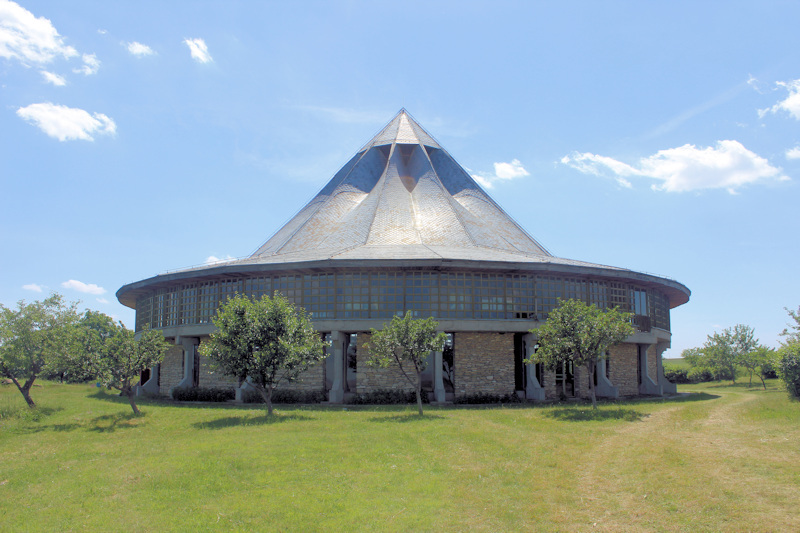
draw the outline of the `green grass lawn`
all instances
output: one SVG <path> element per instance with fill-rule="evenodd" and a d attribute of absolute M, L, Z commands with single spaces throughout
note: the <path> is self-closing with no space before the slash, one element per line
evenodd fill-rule
<path fill-rule="evenodd" d="M 481 408 L 427 408 L 425 417 L 416 417 L 413 407 L 277 407 L 277 416 L 266 422 L 262 407 L 187 405 L 142 400 L 143 417 L 132 417 L 127 401 L 90 387 L 47 383 L 31 391 L 40 408 L 29 412 L 14 386 L 0 386 L 0 530 L 153 531 L 197 530 L 516 531 L 800 531 L 800 407 L 769 381 L 769 390 L 711 384 L 681 386 L 680 391 L 694 393 L 678 399 L 603 403 L 596 413 L 586 404 Z"/>

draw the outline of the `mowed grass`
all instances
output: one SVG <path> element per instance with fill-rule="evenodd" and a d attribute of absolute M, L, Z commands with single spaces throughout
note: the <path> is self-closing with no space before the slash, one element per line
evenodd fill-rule
<path fill-rule="evenodd" d="M 603 403 L 596 413 L 586 404 L 476 408 L 427 408 L 425 417 L 416 416 L 413 407 L 277 407 L 277 416 L 265 421 L 263 408 L 141 401 L 144 417 L 133 417 L 125 400 L 91 387 L 46 383 L 32 392 L 41 407 L 30 412 L 13 386 L 0 386 L 0 530 L 195 531 L 219 530 L 388 531 L 800 531 L 800 403 L 790 402 L 772 381 L 768 391 L 712 384 L 680 387 L 690 394 L 678 399 Z"/>

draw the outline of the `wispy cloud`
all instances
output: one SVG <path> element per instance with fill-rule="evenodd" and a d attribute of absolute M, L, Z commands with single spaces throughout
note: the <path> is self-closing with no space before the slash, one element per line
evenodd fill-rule
<path fill-rule="evenodd" d="M 632 166 L 609 157 L 588 153 L 574 153 L 564 157 L 560 162 L 587 174 L 611 177 L 627 188 L 632 184 L 625 178 L 634 177 L 652 178 L 661 182 L 652 186 L 653 190 L 672 192 L 683 192 L 707 189 L 724 189 L 734 195 L 740 187 L 766 179 L 788 180 L 789 178 L 781 174 L 781 170 L 771 165 L 767 160 L 748 150 L 739 141 L 723 140 L 717 142 L 714 147 L 698 148 L 689 144 L 679 147 L 660 151 L 653 155 L 640 160 L 637 166 Z"/>
<path fill-rule="evenodd" d="M 385 122 L 386 114 L 382 113 L 346 108 L 306 105 L 299 105 L 298 109 L 322 115 L 333 121 L 343 123 L 364 123 L 368 124 Z"/>
<path fill-rule="evenodd" d="M 800 159 L 800 147 L 794 147 L 787 150 L 786 149 L 785 155 L 786 159 L 792 160 L 796 159 Z"/>
<path fill-rule="evenodd" d="M 114 135 L 116 131 L 116 124 L 112 119 L 102 113 L 90 113 L 82 109 L 53 104 L 49 102 L 28 105 L 17 110 L 17 115 L 38 127 L 48 135 L 61 141 L 72 140 L 83 140 L 94 141 L 93 135 Z"/>
<path fill-rule="evenodd" d="M 781 111 L 787 112 L 797 120 L 800 120 L 800 79 L 787 82 L 776 82 L 776 86 L 785 90 L 789 93 L 785 98 L 769 108 L 758 110 L 759 117 L 763 117 L 768 113 L 777 113 Z"/>
<path fill-rule="evenodd" d="M 183 42 L 189 47 L 192 58 L 201 63 L 206 63 L 214 61 L 208 51 L 208 48 L 204 40 L 200 38 L 194 38 L 192 39 L 185 39 Z"/>
<path fill-rule="evenodd" d="M 37 18 L 31 12 L 14 2 L 7 0 L 0 0 L 0 57 L 17 60 L 28 66 L 47 64 L 59 56 L 68 59 L 78 55 L 77 49 L 67 45 L 59 34 L 49 19 L 42 17 Z"/>
<path fill-rule="evenodd" d="M 83 62 L 83 66 L 79 68 L 73 69 L 73 72 L 86 75 L 93 75 L 98 71 L 100 66 L 100 62 L 97 58 L 95 54 L 83 54 L 82 57 Z"/>
<path fill-rule="evenodd" d="M 80 281 L 74 280 L 68 280 L 60 285 L 65 288 L 75 290 L 79 292 L 84 293 L 96 295 L 101 295 L 107 292 L 105 289 L 95 284 L 87 284 Z"/>
<path fill-rule="evenodd" d="M 124 43 L 124 45 L 130 54 L 139 57 L 154 55 L 155 51 L 147 45 L 135 41 L 128 43 Z"/>
<path fill-rule="evenodd" d="M 204 263 L 207 264 L 211 264 L 229 262 L 235 260 L 235 258 L 227 254 L 224 258 L 220 258 L 213 255 L 209 255 L 211 256 L 208 256 Z"/>
<path fill-rule="evenodd" d="M 43 287 L 37 284 L 27 284 L 22 286 L 22 289 L 29 291 L 40 293 L 43 292 Z"/>
<path fill-rule="evenodd" d="M 45 71 L 41 71 L 42 76 L 44 77 L 45 81 L 52 84 L 56 86 L 62 86 L 66 85 L 66 80 L 61 76 L 57 74 L 51 72 Z"/>
<path fill-rule="evenodd" d="M 99 297 L 100 298 L 96 298 L 96 301 L 99 303 L 104 304 L 108 304 L 109 302 L 107 299 Z"/>
<path fill-rule="evenodd" d="M 494 168 L 494 173 L 477 172 L 471 176 L 485 188 L 493 188 L 496 182 L 506 181 L 529 176 L 530 174 L 523 166 L 518 159 L 512 159 L 512 162 L 496 162 L 493 164 Z"/>

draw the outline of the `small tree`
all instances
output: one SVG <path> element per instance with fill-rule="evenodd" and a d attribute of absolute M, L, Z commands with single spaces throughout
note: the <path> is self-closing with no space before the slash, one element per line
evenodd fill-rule
<path fill-rule="evenodd" d="M 368 364 L 387 368 L 392 362 L 396 363 L 405 377 L 415 390 L 419 415 L 423 415 L 421 394 L 422 374 L 427 366 L 429 354 L 433 351 L 441 351 L 446 341 L 446 333 L 437 331 L 438 324 L 433 318 L 419 319 L 413 318 L 411 311 L 407 311 L 404 317 L 394 316 L 391 322 L 380 330 L 372 329 L 369 343 L 370 357 Z M 410 376 L 411 367 L 413 367 L 414 377 Z"/>
<path fill-rule="evenodd" d="M 107 315 L 94 311 L 87 311 L 81 318 L 80 322 L 73 330 L 70 341 L 70 347 L 60 359 L 58 363 L 60 370 L 69 376 L 100 380 L 107 388 L 117 390 L 128 398 L 132 410 L 137 416 L 141 413 L 135 401 L 135 386 L 142 371 L 163 361 L 164 356 L 170 347 L 160 331 L 147 329 L 140 332 L 138 341 L 133 331 L 128 329 L 121 323 L 116 323 Z"/>
<path fill-rule="evenodd" d="M 775 350 L 764 346 L 757 346 L 754 349 L 740 357 L 739 362 L 742 366 L 746 368 L 749 374 L 749 382 L 748 387 L 752 387 L 752 378 L 754 373 L 759 377 L 765 390 L 766 390 L 764 378 L 768 371 L 772 369 L 772 362 L 775 356 Z"/>
<path fill-rule="evenodd" d="M 794 323 L 790 323 L 782 333 L 786 339 L 779 350 L 777 366 L 778 374 L 781 379 L 784 383 L 791 397 L 800 399 L 800 307 L 797 312 L 787 309 L 788 312 Z"/>
<path fill-rule="evenodd" d="M 241 382 L 249 378 L 249 382 L 261 395 L 267 405 L 267 416 L 273 415 L 272 396 L 274 388 L 283 381 L 292 382 L 313 364 L 324 357 L 323 345 L 320 336 L 315 330 L 305 310 L 292 304 L 277 291 L 272 298 L 265 295 L 260 299 L 251 299 L 241 294 L 229 299 L 218 310 L 212 320 L 218 331 L 210 335 L 210 341 L 201 345 L 200 352 L 211 359 L 218 370 L 227 375 L 238 378 Z"/>
<path fill-rule="evenodd" d="M 603 311 L 592 305 L 575 299 L 559 300 L 559 305 L 550 313 L 546 322 L 537 329 L 532 329 L 531 333 L 537 335 L 540 346 L 534 355 L 531 362 L 542 363 L 550 370 L 554 370 L 561 364 L 571 362 L 576 366 L 583 366 L 588 370 L 593 409 L 597 408 L 595 385 L 593 379 L 598 361 L 606 357 L 606 352 L 611 346 L 620 342 L 635 332 L 631 322 L 631 314 L 622 312 L 617 308 Z"/>
<path fill-rule="evenodd" d="M 61 295 L 54 294 L 42 301 L 37 301 L 27 304 L 23 301 L 18 302 L 16 311 L 0 305 L 0 374 L 12 380 L 30 408 L 36 405 L 30 395 L 30 390 L 38 376 L 45 370 L 51 362 L 63 352 L 66 347 L 69 330 L 77 319 L 74 303 L 66 303 Z M 24 379 L 24 384 L 19 383 Z"/>

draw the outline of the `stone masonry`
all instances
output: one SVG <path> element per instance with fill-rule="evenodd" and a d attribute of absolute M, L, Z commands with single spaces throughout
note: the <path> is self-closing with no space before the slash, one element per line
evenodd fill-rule
<path fill-rule="evenodd" d="M 458 332 L 455 336 L 454 350 L 455 388 L 456 395 L 465 395 L 478 393 L 501 394 L 509 394 L 514 392 L 515 382 L 514 359 L 514 336 L 510 334 L 471 332 Z"/>

